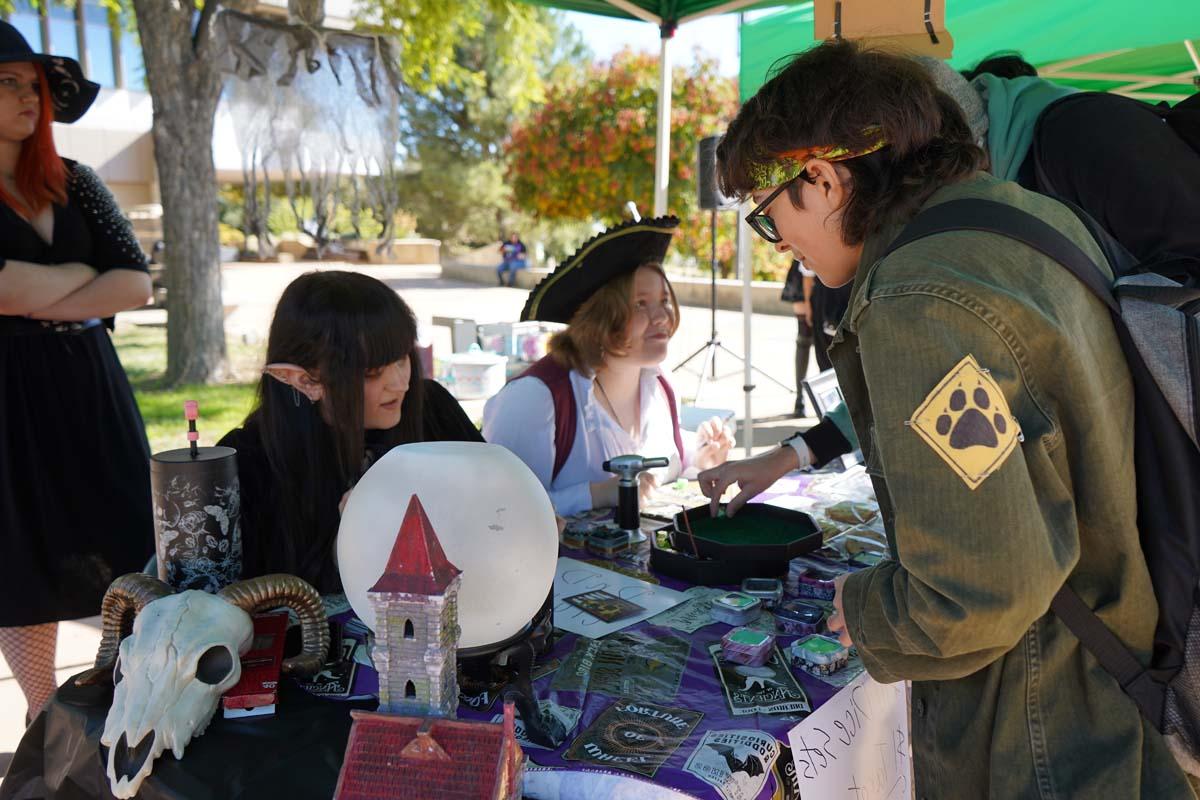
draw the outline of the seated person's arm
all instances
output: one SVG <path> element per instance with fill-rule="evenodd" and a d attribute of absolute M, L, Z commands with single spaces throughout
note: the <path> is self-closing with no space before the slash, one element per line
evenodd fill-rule
<path fill-rule="evenodd" d="M 552 489 L 555 454 L 555 417 L 552 396 L 545 384 L 534 378 L 523 378 L 510 383 L 485 405 L 483 431 L 485 441 L 506 447 L 524 462 L 547 490 L 557 514 L 569 516 L 610 504 L 597 502 L 607 500 L 605 484 L 613 483 L 612 498 L 615 505 L 615 484 L 611 481 L 591 482 L 585 481 Z M 586 433 L 577 429 L 576 441 Z"/>

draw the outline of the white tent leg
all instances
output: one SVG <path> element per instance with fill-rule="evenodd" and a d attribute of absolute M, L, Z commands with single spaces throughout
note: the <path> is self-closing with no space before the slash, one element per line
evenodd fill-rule
<path fill-rule="evenodd" d="M 747 458 L 751 457 L 754 441 L 754 419 L 752 413 L 753 376 L 751 339 L 753 314 L 751 286 L 753 275 L 752 242 L 753 233 L 744 218 L 754 208 L 751 201 L 741 203 L 737 211 L 737 234 L 736 238 L 738 271 L 742 278 L 742 307 L 744 330 L 744 391 L 745 405 L 743 431 L 744 450 Z"/>
<path fill-rule="evenodd" d="M 657 120 L 654 180 L 654 217 L 660 217 L 667 214 L 670 159 L 671 107 L 672 83 L 671 44 L 673 40 L 674 28 L 662 32 L 660 56 L 660 77 L 657 102 L 658 115 Z"/>

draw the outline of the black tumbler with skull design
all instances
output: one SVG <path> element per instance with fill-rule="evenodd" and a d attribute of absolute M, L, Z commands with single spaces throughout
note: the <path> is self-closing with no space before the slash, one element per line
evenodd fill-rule
<path fill-rule="evenodd" d="M 193 589 L 215 592 L 239 579 L 242 567 L 242 546 L 239 523 L 240 493 L 235 448 L 214 446 L 164 451 L 152 456 L 151 463 L 158 577 L 178 591 Z"/>

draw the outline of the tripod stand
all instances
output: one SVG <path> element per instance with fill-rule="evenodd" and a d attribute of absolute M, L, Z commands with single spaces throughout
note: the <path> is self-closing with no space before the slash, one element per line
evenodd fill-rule
<path fill-rule="evenodd" d="M 718 265 L 716 253 L 717 239 L 716 229 L 717 211 L 714 207 L 710 213 L 711 259 L 710 290 L 711 338 L 702 346 L 673 368 L 673 372 L 678 371 L 703 354 L 703 359 L 698 375 L 697 389 L 693 400 L 698 406 L 707 376 L 711 373 L 709 380 L 713 381 L 739 374 L 741 370 L 718 377 L 716 369 L 716 356 L 718 349 L 743 365 L 747 363 L 743 357 L 723 345 L 718 332 L 716 318 L 717 293 L 716 278 Z M 750 363 L 750 369 L 793 394 L 795 389 L 786 385 Z M 753 391 L 754 385 L 742 387 L 745 392 Z"/>

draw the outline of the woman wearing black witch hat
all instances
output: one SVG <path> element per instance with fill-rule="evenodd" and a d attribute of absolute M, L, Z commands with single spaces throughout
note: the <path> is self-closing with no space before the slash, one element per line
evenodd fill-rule
<path fill-rule="evenodd" d="M 54 691 L 54 656 L 58 621 L 95 615 L 112 578 L 142 568 L 153 549 L 147 443 L 140 414 L 107 332 L 115 313 L 143 305 L 151 292 L 145 258 L 109 192 L 92 170 L 56 155 L 50 122 L 70 123 L 81 117 L 99 93 L 74 60 L 34 53 L 15 27 L 0 21 L 0 649 L 25 695 L 32 718 Z"/>
<path fill-rule="evenodd" d="M 675 393 L 659 368 L 679 323 L 679 305 L 661 265 L 679 221 L 674 216 L 623 223 L 592 238 L 531 291 L 521 319 L 568 323 L 567 329 L 550 339 L 550 353 L 490 400 L 485 408 L 483 433 L 487 441 L 507 447 L 525 462 L 545 486 L 558 514 L 566 516 L 617 504 L 616 478 L 602 471 L 604 461 L 623 454 L 670 457 L 669 468 L 645 474 L 644 487 L 653 480 L 674 480 L 687 466 L 704 469 L 723 463 L 733 443 L 732 434 L 717 417 L 705 422 L 695 434 L 680 431 Z"/>

